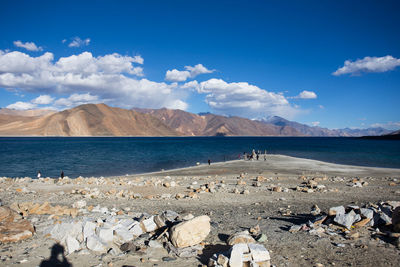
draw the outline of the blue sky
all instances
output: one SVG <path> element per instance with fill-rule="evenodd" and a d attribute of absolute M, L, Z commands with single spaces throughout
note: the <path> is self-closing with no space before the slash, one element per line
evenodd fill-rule
<path fill-rule="evenodd" d="M 6 1 L 1 1 L 0 16 L 0 107 L 20 108 L 48 108 L 65 109 L 84 103 L 104 102 L 112 106 L 124 107 L 179 108 L 195 113 L 208 111 L 219 114 L 258 118 L 277 115 L 304 123 L 331 128 L 383 126 L 392 129 L 400 129 L 400 33 L 400 1 Z"/>

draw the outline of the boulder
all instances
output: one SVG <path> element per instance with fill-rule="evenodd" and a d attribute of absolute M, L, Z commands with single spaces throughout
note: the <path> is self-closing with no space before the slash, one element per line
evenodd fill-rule
<path fill-rule="evenodd" d="M 361 208 L 360 211 L 361 215 L 365 217 L 365 218 L 372 219 L 374 214 L 374 211 L 372 209 L 366 208 Z"/>
<path fill-rule="evenodd" d="M 108 252 L 107 251 L 107 247 L 106 244 L 103 243 L 98 236 L 94 235 L 87 237 L 86 244 L 87 248 L 95 252 L 104 253 Z"/>
<path fill-rule="evenodd" d="M 268 251 L 263 245 L 259 244 L 248 244 L 249 249 L 252 256 L 252 260 L 256 262 L 259 262 L 270 261 L 270 255 Z"/>
<path fill-rule="evenodd" d="M 18 214 L 9 208 L 2 206 L 0 208 L 0 242 L 5 243 L 16 242 L 32 237 L 34 232 L 34 228 L 30 222 L 26 220 L 20 219 Z"/>
<path fill-rule="evenodd" d="M 140 223 L 139 222 L 135 222 L 135 223 L 129 230 L 129 232 L 133 234 L 133 235 L 137 237 L 138 236 L 142 235 L 144 232 L 142 228 Z"/>
<path fill-rule="evenodd" d="M 78 241 L 74 238 L 69 235 L 68 235 L 66 239 L 66 245 L 68 254 L 72 254 L 74 252 L 79 250 L 80 249 L 80 245 Z"/>
<path fill-rule="evenodd" d="M 113 234 L 113 230 L 112 228 L 108 228 L 102 227 L 104 228 L 97 228 L 96 231 L 98 236 L 103 243 L 107 243 L 112 242 L 114 237 Z"/>
<path fill-rule="evenodd" d="M 157 230 L 158 228 L 157 224 L 154 221 L 154 216 L 149 217 L 151 218 L 146 219 L 141 222 L 142 225 L 142 229 L 146 231 L 144 232 L 151 232 Z"/>
<path fill-rule="evenodd" d="M 227 240 L 227 244 L 232 246 L 233 245 L 241 243 L 256 243 L 256 242 L 252 236 L 251 237 L 249 233 L 246 229 L 246 231 L 238 232 L 230 236 Z"/>
<path fill-rule="evenodd" d="M 92 236 L 90 235 L 95 235 L 96 224 L 92 222 L 88 221 L 84 224 L 83 231 L 83 237 L 86 242 L 87 237 Z"/>
<path fill-rule="evenodd" d="M 230 267 L 243 267 L 244 255 L 242 254 L 250 252 L 249 251 L 249 249 L 247 245 L 248 244 L 240 243 L 232 246 L 230 255 L 229 264 Z"/>
<path fill-rule="evenodd" d="M 346 214 L 337 214 L 335 218 L 334 217 L 334 222 L 335 222 L 339 225 L 346 227 L 348 229 L 350 229 L 354 222 L 361 219 L 360 215 L 356 214 L 353 210 Z"/>
<path fill-rule="evenodd" d="M 182 222 L 174 226 L 170 230 L 170 240 L 175 247 L 179 248 L 183 248 L 195 245 L 199 243 L 205 239 L 209 233 L 211 229 L 210 228 L 210 218 L 205 215 L 196 217 L 188 221 Z"/>
<path fill-rule="evenodd" d="M 333 207 L 329 209 L 328 215 L 331 216 L 342 214 L 345 214 L 345 208 L 342 206 L 336 206 L 338 207 Z"/>

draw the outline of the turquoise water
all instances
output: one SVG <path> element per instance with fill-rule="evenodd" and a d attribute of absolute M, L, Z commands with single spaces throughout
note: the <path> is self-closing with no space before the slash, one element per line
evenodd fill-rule
<path fill-rule="evenodd" d="M 39 169 L 44 177 L 58 177 L 62 169 L 67 177 L 85 176 L 103 176 L 133 174 L 156 171 L 181 167 L 192 166 L 197 162 L 206 163 L 209 158 L 214 162 L 235 159 L 240 155 L 253 149 L 264 151 L 266 149 L 270 153 L 313 159 L 336 163 L 365 166 L 400 168 L 400 141 L 392 140 L 370 140 L 354 138 L 300 137 L 131 137 L 114 137 L 110 138 L 92 137 L 74 137 L 70 138 L 52 137 L 1 137 L 0 142 L 0 176 L 15 177 L 35 176 Z"/>

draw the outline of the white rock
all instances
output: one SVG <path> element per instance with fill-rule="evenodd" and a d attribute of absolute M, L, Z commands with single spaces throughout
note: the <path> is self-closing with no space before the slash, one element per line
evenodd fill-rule
<path fill-rule="evenodd" d="M 68 253 L 68 254 L 72 254 L 74 252 L 79 250 L 80 246 L 79 242 L 74 238 L 69 235 L 67 235 L 66 240 L 66 245 Z"/>
<path fill-rule="evenodd" d="M 123 219 L 118 222 L 118 227 L 115 228 L 117 228 L 121 227 L 126 228 L 129 230 L 131 228 L 136 224 L 137 224 L 137 221 L 134 220 L 130 218 L 126 218 L 128 219 Z"/>
<path fill-rule="evenodd" d="M 194 218 L 194 215 L 190 213 L 186 215 L 182 218 L 182 219 L 186 221 L 190 220 Z"/>
<path fill-rule="evenodd" d="M 249 252 L 248 245 L 243 243 L 239 243 L 232 246 L 231 251 L 229 262 L 229 266 L 232 267 L 242 267 L 243 265 L 243 254 Z"/>
<path fill-rule="evenodd" d="M 114 230 L 114 242 L 120 244 L 122 244 L 130 241 L 134 238 L 133 234 L 126 228 L 122 228 L 122 227 Z"/>
<path fill-rule="evenodd" d="M 211 229 L 210 222 L 210 218 L 205 215 L 196 217 L 191 220 L 182 222 L 178 224 L 173 226 L 170 230 L 170 240 L 175 247 L 179 248 L 183 248 L 195 245 L 199 243 L 206 238 L 209 233 Z"/>
<path fill-rule="evenodd" d="M 83 236 L 84 240 L 88 239 L 86 238 L 92 235 L 95 235 L 96 224 L 94 222 L 88 221 L 84 224 L 83 231 Z"/>
<path fill-rule="evenodd" d="M 352 224 L 357 220 L 361 219 L 359 218 L 361 217 L 352 210 L 347 214 L 337 214 L 334 219 L 334 223 L 335 222 L 340 225 L 346 227 L 347 229 L 351 229 Z"/>
<path fill-rule="evenodd" d="M 157 230 L 158 228 L 157 224 L 154 221 L 154 216 L 152 216 L 148 219 L 144 220 L 141 222 L 146 232 L 151 232 Z"/>
<path fill-rule="evenodd" d="M 154 248 L 161 248 L 163 247 L 162 244 L 161 244 L 158 242 L 154 240 L 150 240 L 148 244 L 149 247 Z"/>
<path fill-rule="evenodd" d="M 98 236 L 94 235 L 88 237 L 86 242 L 87 248 L 91 250 L 96 252 L 105 253 L 107 252 L 107 248 L 106 244 L 102 243 Z"/>
<path fill-rule="evenodd" d="M 71 223 L 64 223 L 58 224 L 53 227 L 50 232 L 50 235 L 55 239 L 59 241 L 60 243 L 65 244 L 65 240 L 67 236 L 68 235 L 80 241 L 83 241 L 82 230 L 82 223 L 80 222 L 75 222 Z"/>
<path fill-rule="evenodd" d="M 338 207 L 334 207 L 330 208 L 328 213 L 331 217 L 333 215 L 345 214 L 345 208 L 342 206 L 336 206 Z"/>
<path fill-rule="evenodd" d="M 129 232 L 133 234 L 133 235 L 137 237 L 138 236 L 139 236 L 144 233 L 144 232 L 141 227 L 139 222 L 136 222 L 129 230 Z"/>
<path fill-rule="evenodd" d="M 75 202 L 74 202 L 73 206 L 72 204 L 73 208 L 81 209 L 85 207 L 86 207 L 86 201 L 84 200 L 80 200 Z"/>
<path fill-rule="evenodd" d="M 101 227 L 103 228 L 97 228 L 96 231 L 98 236 L 103 243 L 108 243 L 113 241 L 113 229 L 111 228 L 107 228 Z"/>
<path fill-rule="evenodd" d="M 255 262 L 259 262 L 268 261 L 270 260 L 270 255 L 268 251 L 263 245 L 259 244 L 255 244 L 250 243 L 248 246 L 252 255 L 252 257 Z"/>

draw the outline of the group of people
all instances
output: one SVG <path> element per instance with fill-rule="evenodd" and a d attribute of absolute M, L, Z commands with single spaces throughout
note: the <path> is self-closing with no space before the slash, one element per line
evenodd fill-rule
<path fill-rule="evenodd" d="M 253 159 L 259 160 L 261 155 L 263 155 L 264 160 L 265 162 L 267 158 L 266 154 L 267 156 L 267 150 L 264 151 L 264 154 L 262 154 L 260 150 L 255 151 L 255 149 L 253 149 L 251 154 L 250 152 L 249 154 L 245 152 L 243 152 L 243 159 L 248 160 L 255 160 Z"/>
<path fill-rule="evenodd" d="M 37 178 L 41 178 L 41 172 L 40 169 L 37 173 Z M 61 171 L 60 178 L 64 178 L 64 173 L 65 172 Z"/>

